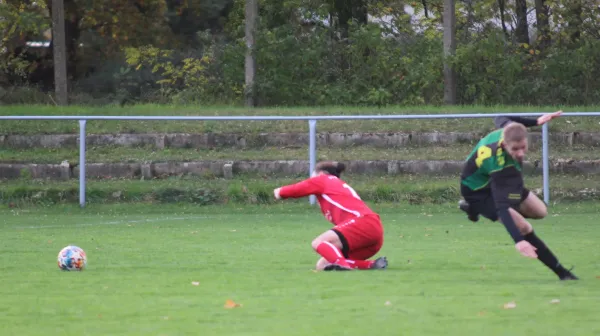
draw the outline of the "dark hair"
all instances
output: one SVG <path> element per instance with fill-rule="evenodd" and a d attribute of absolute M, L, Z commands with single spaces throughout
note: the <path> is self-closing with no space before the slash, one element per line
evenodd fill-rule
<path fill-rule="evenodd" d="M 326 162 L 321 162 L 316 165 L 316 171 L 322 171 L 327 173 L 327 174 L 335 176 L 339 178 L 342 172 L 344 172 L 346 167 L 345 164 L 339 162 L 325 161 Z"/>

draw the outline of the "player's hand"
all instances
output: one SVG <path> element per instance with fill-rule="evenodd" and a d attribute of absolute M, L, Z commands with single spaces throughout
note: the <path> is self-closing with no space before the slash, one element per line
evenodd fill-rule
<path fill-rule="evenodd" d="M 280 193 L 280 189 L 282 188 L 278 188 L 274 189 L 274 198 L 278 200 L 281 199 Z"/>
<path fill-rule="evenodd" d="M 537 249 L 533 246 L 527 241 L 523 240 L 518 242 L 515 246 L 516 248 L 523 256 L 531 258 L 536 258 L 538 257 L 536 251 Z"/>
<path fill-rule="evenodd" d="M 562 110 L 560 110 L 558 111 L 553 113 L 549 113 L 541 116 L 537 119 L 537 123 L 538 125 L 542 125 L 557 117 L 561 116 L 562 112 Z"/>

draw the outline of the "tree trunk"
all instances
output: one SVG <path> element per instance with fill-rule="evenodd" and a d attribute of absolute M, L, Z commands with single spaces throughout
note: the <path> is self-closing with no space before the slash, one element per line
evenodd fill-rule
<path fill-rule="evenodd" d="M 245 9 L 245 38 L 246 42 L 245 69 L 245 100 L 246 106 L 251 107 L 256 105 L 255 77 L 256 73 L 256 62 L 254 50 L 255 50 L 255 38 L 256 24 L 258 16 L 258 0 L 246 0 Z"/>
<path fill-rule="evenodd" d="M 529 37 L 527 17 L 527 4 L 526 0 L 516 0 L 516 6 L 515 10 L 517 19 L 517 23 L 515 32 L 516 36 L 517 42 L 521 43 L 525 43 L 529 44 Z"/>
<path fill-rule="evenodd" d="M 368 21 L 368 10 L 367 6 L 366 1 L 362 0 L 333 0 L 333 11 L 337 17 L 338 21 L 338 26 L 341 30 L 342 39 L 348 37 L 349 22 L 352 20 L 356 20 L 360 24 L 366 24 Z"/>
<path fill-rule="evenodd" d="M 538 36 L 537 39 L 538 43 L 538 47 L 540 50 L 544 50 L 551 45 L 551 39 L 549 25 L 549 7 L 546 3 L 546 0 L 535 0 L 536 17 L 537 25 L 537 32 Z"/>
<path fill-rule="evenodd" d="M 56 101 L 58 105 L 68 105 L 68 100 L 67 67 L 67 58 L 65 36 L 65 15 L 64 11 L 63 0 L 52 0 L 52 38 L 53 50 L 55 89 Z"/>
<path fill-rule="evenodd" d="M 498 0 L 499 9 L 500 13 L 501 24 L 503 32 L 506 38 L 510 37 L 509 36 L 506 25 L 505 17 L 506 13 L 506 5 L 505 0 Z"/>
<path fill-rule="evenodd" d="M 456 73 L 446 58 L 449 56 L 454 55 L 456 48 L 456 25 L 455 0 L 444 0 L 443 19 L 443 50 L 445 59 L 444 62 L 444 103 L 450 105 L 456 104 L 456 94 L 457 90 L 456 85 Z"/>
<path fill-rule="evenodd" d="M 424 9 L 424 14 L 426 18 L 429 18 L 429 15 L 428 8 L 426 0 L 422 0 L 422 2 Z"/>
<path fill-rule="evenodd" d="M 582 15 L 583 10 L 582 8 L 582 4 L 581 0 L 571 0 L 567 5 L 567 15 L 566 19 L 568 24 L 568 30 L 571 41 L 575 42 L 579 39 L 581 35 Z"/>

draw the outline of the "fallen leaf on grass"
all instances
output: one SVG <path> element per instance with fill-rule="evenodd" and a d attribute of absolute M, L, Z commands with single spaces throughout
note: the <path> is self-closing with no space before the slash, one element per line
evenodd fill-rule
<path fill-rule="evenodd" d="M 513 300 L 513 302 L 509 302 L 504 304 L 503 307 L 505 309 L 512 309 L 516 308 L 516 304 Z"/>
<path fill-rule="evenodd" d="M 553 299 L 549 302 L 552 304 L 556 304 L 560 303 L 560 300 L 558 299 Z"/>
<path fill-rule="evenodd" d="M 237 307 L 241 307 L 242 305 L 233 301 L 233 300 L 227 299 L 224 305 L 224 308 L 228 309 L 232 309 Z"/>
<path fill-rule="evenodd" d="M 596 276 L 597 279 L 600 279 L 600 276 Z"/>
<path fill-rule="evenodd" d="M 478 311 L 478 316 L 483 316 L 487 313 L 484 311 L 480 311 L 479 313 Z"/>
<path fill-rule="evenodd" d="M 199 286 L 200 283 L 195 281 L 194 281 L 190 283 L 194 286 Z"/>

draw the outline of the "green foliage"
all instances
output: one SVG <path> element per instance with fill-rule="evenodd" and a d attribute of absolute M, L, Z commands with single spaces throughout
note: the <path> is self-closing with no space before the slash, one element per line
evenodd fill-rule
<path fill-rule="evenodd" d="M 44 1 L 38 1 L 32 4 L 14 1 L 0 1 L 0 31 L 3 35 L 0 45 L 0 72 L 13 75 L 24 78 L 35 69 L 36 64 L 27 59 L 24 54 L 26 50 L 22 48 L 23 43 L 28 39 L 36 38 L 42 35 L 45 30 L 49 28 L 49 19 L 44 15 L 46 8 Z"/>
<path fill-rule="evenodd" d="M 259 105 L 268 106 L 362 105 L 369 106 L 441 104 L 443 95 L 442 17 L 443 1 L 435 0 L 409 2 L 365 0 L 352 2 L 312 0 L 260 0 L 255 54 L 257 67 L 255 87 Z M 78 20 L 70 32 L 80 47 L 68 51 L 72 75 L 73 100 L 79 103 L 102 104 L 138 102 L 188 104 L 240 104 L 244 99 L 245 17 L 245 0 L 158 0 L 132 1 L 70 0 L 65 2 L 66 17 Z M 514 1 L 457 1 L 457 51 L 449 60 L 458 74 L 458 101 L 463 104 L 590 104 L 598 101 L 600 84 L 599 25 L 597 20 L 600 10 L 594 1 L 585 0 L 566 3 L 555 0 L 542 1 L 549 7 L 550 25 L 544 36 L 536 28 L 536 22 L 528 22 L 532 45 L 516 44 L 511 18 L 516 14 Z M 0 2 L 0 26 L 6 51 L 0 54 L 0 70 L 13 76 L 0 79 L 0 85 L 17 83 L 16 78 L 26 79 L 44 64 L 21 49 L 24 42 L 40 35 L 49 25 L 49 13 L 43 1 L 28 5 L 16 0 Z M 500 27 L 502 3 L 506 29 Z M 34 101 L 47 102 L 47 95 L 41 95 Z M 413 14 L 405 12 L 405 4 L 413 7 Z M 371 16 L 365 24 L 365 9 Z M 41 74 L 51 77 L 51 70 Z M 18 103 L 21 99 L 6 100 Z M 529 10 L 537 10 L 529 3 Z"/>
<path fill-rule="evenodd" d="M 598 100 L 600 84 L 598 80 L 600 73 L 600 43 L 596 40 L 585 40 L 576 48 L 562 48 L 556 45 L 546 51 L 546 57 L 540 57 L 540 51 L 529 45 L 514 45 L 506 42 L 500 33 L 494 36 L 458 47 L 453 61 L 459 76 L 461 89 L 459 100 L 464 103 L 487 104 L 521 103 L 526 104 L 564 104 L 577 105 L 588 104 Z"/>

